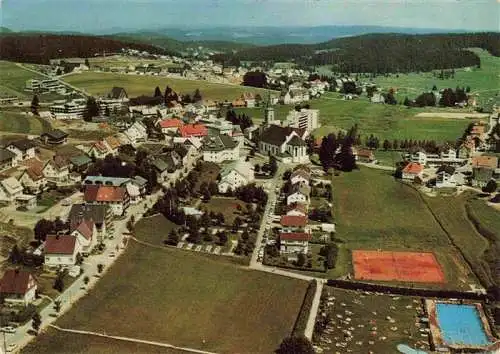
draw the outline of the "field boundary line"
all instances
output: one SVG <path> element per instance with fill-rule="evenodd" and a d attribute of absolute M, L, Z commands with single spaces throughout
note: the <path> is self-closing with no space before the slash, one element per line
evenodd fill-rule
<path fill-rule="evenodd" d="M 59 331 L 70 333 L 74 333 L 84 335 L 97 336 L 99 337 L 110 338 L 124 341 L 133 342 L 163 347 L 189 352 L 203 354 L 218 354 L 216 353 L 192 348 L 184 347 L 180 347 L 167 343 L 152 341 L 145 340 L 134 338 L 118 336 L 111 335 L 107 335 L 103 333 L 99 333 L 90 331 L 69 329 L 50 324 L 49 326 Z"/>

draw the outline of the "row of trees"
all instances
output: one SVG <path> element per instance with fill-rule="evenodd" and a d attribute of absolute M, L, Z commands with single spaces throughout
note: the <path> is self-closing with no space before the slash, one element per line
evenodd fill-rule
<path fill-rule="evenodd" d="M 235 125 L 239 125 L 242 131 L 252 126 L 253 126 L 253 122 L 251 118 L 247 115 L 245 113 L 241 114 L 236 114 L 236 112 L 235 111 L 231 109 L 226 112 L 226 120 L 230 122 Z"/>
<path fill-rule="evenodd" d="M 453 89 L 449 88 L 444 89 L 438 102 L 436 95 L 437 88 L 434 87 L 432 92 L 425 92 L 421 94 L 413 101 L 410 101 L 407 96 L 404 101 L 404 106 L 414 107 L 418 107 L 435 106 L 438 104 L 443 107 L 454 107 L 458 104 L 463 102 L 467 102 L 468 98 L 467 92 L 470 92 L 470 87 L 462 88 L 456 87 L 455 92 Z"/>

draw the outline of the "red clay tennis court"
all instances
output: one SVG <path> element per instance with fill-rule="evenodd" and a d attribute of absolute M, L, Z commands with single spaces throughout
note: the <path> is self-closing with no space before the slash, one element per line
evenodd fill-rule
<path fill-rule="evenodd" d="M 444 283 L 445 279 L 444 274 L 433 253 L 407 252 L 371 251 L 365 250 L 353 250 L 353 259 L 355 279 L 360 280 L 393 281 L 430 283 Z"/>

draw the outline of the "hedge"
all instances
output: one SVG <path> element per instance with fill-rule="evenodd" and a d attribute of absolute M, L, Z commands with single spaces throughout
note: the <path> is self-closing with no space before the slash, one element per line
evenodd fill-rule
<path fill-rule="evenodd" d="M 292 336 L 303 336 L 306 328 L 309 317 L 316 291 L 317 287 L 317 280 L 311 280 L 305 294 L 304 300 L 301 307 L 297 318 L 295 322 L 294 327 L 292 331 Z"/>

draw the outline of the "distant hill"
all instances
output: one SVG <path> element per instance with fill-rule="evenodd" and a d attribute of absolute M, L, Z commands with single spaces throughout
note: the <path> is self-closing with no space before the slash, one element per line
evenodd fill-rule
<path fill-rule="evenodd" d="M 6 27 L 0 26 L 0 33 L 12 33 L 13 31 Z"/>
<path fill-rule="evenodd" d="M 165 54 L 174 54 L 167 50 L 149 44 L 116 40 L 116 39 L 91 36 L 79 35 L 43 34 L 24 33 L 20 34 L 16 33 L 2 33 L 0 36 L 0 59 L 5 60 L 46 64 L 53 58 L 78 57 L 91 57 L 104 52 L 117 52 L 124 48 L 135 49 L 152 53 Z"/>
<path fill-rule="evenodd" d="M 352 37 L 338 38 L 316 44 L 285 44 L 244 49 L 234 54 L 218 55 L 214 57 L 215 60 L 236 65 L 241 61 L 293 61 L 299 64 L 310 66 L 323 65 L 332 65 L 338 72 L 369 72 L 378 73 L 428 71 L 436 69 L 445 69 L 479 65 L 479 57 L 465 48 L 478 47 L 488 50 L 492 55 L 500 56 L 500 33 L 444 34 L 410 35 L 390 33 L 388 34 L 371 34 Z"/>

